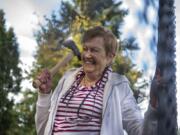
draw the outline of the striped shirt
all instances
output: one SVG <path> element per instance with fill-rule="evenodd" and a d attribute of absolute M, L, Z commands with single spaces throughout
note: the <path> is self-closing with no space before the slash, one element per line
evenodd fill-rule
<path fill-rule="evenodd" d="M 81 86 L 79 85 L 81 81 L 85 74 L 82 70 L 77 74 L 76 79 L 70 89 L 64 95 L 60 100 L 54 122 L 53 131 L 53 135 L 86 135 L 84 134 L 93 135 L 98 135 L 100 132 L 102 113 L 102 109 L 103 95 L 104 87 L 108 79 L 108 74 L 111 70 L 111 68 L 107 68 L 104 72 L 103 76 L 96 83 L 96 84 L 90 87 Z"/>

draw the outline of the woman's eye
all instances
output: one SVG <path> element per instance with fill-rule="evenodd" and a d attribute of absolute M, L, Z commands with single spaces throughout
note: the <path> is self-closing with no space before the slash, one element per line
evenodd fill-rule
<path fill-rule="evenodd" d="M 88 49 L 85 47 L 83 47 L 83 51 L 87 51 Z"/>
<path fill-rule="evenodd" d="M 88 50 L 93 53 L 98 53 L 100 50 L 96 48 L 93 48 L 83 47 L 83 51 L 86 51 L 87 53 Z"/>
<path fill-rule="evenodd" d="M 92 52 L 99 52 L 99 50 L 97 49 L 92 49 Z"/>

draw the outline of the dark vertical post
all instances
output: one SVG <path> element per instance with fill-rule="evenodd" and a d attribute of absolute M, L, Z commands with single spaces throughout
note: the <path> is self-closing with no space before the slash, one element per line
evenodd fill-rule
<path fill-rule="evenodd" d="M 158 135 L 177 135 L 177 113 L 176 92 L 176 77 L 175 75 L 176 71 L 175 64 L 176 66 L 175 59 L 175 44 L 176 46 L 175 39 L 175 15 L 174 0 L 159 0 L 159 9 L 158 13 L 159 17 L 158 28 L 158 35 L 157 56 L 157 67 L 156 71 L 160 71 L 160 75 L 162 79 L 160 85 L 157 90 L 158 102 Z"/>

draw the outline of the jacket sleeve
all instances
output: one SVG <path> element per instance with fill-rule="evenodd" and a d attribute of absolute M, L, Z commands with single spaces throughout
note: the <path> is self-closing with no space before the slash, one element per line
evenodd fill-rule
<path fill-rule="evenodd" d="M 157 127 L 156 111 L 149 105 L 149 107 L 145 115 L 144 119 L 143 120 L 142 115 L 139 107 L 138 107 L 134 97 L 132 91 L 129 86 L 128 83 L 126 83 L 124 88 L 125 90 L 124 94 L 125 92 L 124 98 L 122 101 L 121 108 L 122 106 L 122 114 L 123 126 L 126 131 L 127 131 L 128 135 L 156 135 Z"/>
<path fill-rule="evenodd" d="M 43 94 L 39 92 L 38 93 L 38 98 L 36 104 L 35 122 L 36 127 L 36 131 L 38 135 L 44 135 L 45 130 L 49 116 L 51 110 L 50 110 L 52 103 L 52 99 L 57 98 L 54 96 L 57 96 L 57 92 L 61 90 L 62 89 L 59 89 L 62 84 L 62 83 L 64 80 L 64 76 L 63 76 L 58 83 L 58 84 L 55 89 L 54 91 L 49 94 Z"/>
<path fill-rule="evenodd" d="M 71 75 L 73 71 L 77 70 L 76 69 L 72 69 L 68 71 L 67 71 L 59 81 L 58 84 L 53 92 L 53 93 L 48 94 L 44 94 L 38 93 L 38 99 L 36 105 L 35 122 L 36 127 L 36 131 L 38 135 L 44 135 L 45 130 L 49 117 L 49 115 L 52 110 L 50 110 L 50 109 L 54 103 L 53 101 L 58 98 L 58 93 L 60 93 L 62 89 L 61 87 L 63 86 L 65 79 L 66 81 L 67 76 Z"/>
<path fill-rule="evenodd" d="M 38 93 L 38 99 L 36 104 L 36 108 L 35 121 L 37 135 L 44 135 L 44 132 L 48 118 L 49 114 L 49 110 L 51 102 L 51 97 L 52 93 L 50 94 L 44 94 Z"/>
<path fill-rule="evenodd" d="M 44 135 L 45 130 L 49 116 L 51 110 L 50 109 L 52 105 L 53 102 L 52 101 L 55 97 L 56 99 L 58 95 L 57 93 L 61 91 L 60 85 L 61 87 L 62 85 L 63 80 L 64 82 L 65 74 L 60 80 L 58 83 L 58 84 L 53 92 L 52 94 L 52 92 L 49 94 L 43 94 L 38 92 L 38 99 L 36 105 L 35 122 L 36 127 L 36 131 L 38 135 Z"/>

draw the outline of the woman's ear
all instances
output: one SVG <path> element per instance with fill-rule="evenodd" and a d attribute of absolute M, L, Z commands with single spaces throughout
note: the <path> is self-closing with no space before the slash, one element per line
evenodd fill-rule
<path fill-rule="evenodd" d="M 112 65 L 113 61 L 115 57 L 115 54 L 113 53 L 109 53 L 108 56 L 108 64 L 109 66 Z"/>
<path fill-rule="evenodd" d="M 109 55 L 110 59 L 114 60 L 113 59 L 115 58 L 115 54 L 114 53 L 110 53 Z"/>

